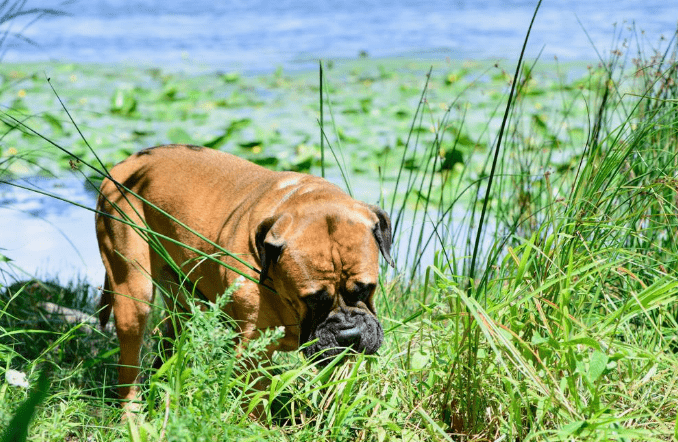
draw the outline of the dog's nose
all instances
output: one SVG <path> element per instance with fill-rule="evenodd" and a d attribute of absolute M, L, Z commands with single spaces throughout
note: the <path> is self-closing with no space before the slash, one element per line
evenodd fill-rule
<path fill-rule="evenodd" d="M 358 348 L 361 340 L 361 331 L 358 327 L 351 328 L 342 330 L 337 333 L 336 338 L 338 344 L 343 347 L 351 347 Z"/>

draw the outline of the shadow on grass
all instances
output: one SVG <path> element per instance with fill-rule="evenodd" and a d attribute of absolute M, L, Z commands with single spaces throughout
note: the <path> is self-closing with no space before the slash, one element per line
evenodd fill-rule
<path fill-rule="evenodd" d="M 117 361 L 117 346 L 114 341 L 114 334 L 111 329 L 99 330 L 92 288 L 85 283 L 77 282 L 64 286 L 52 281 L 29 280 L 18 281 L 0 290 L 0 354 L 5 353 L 8 367 L 30 372 L 38 365 L 49 365 L 54 377 L 65 377 L 68 383 L 95 397 L 115 398 L 116 394 L 110 386 L 114 385 L 114 367 Z"/>

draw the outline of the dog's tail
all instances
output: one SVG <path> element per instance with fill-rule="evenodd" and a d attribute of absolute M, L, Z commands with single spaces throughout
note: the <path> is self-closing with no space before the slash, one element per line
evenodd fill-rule
<path fill-rule="evenodd" d="M 112 308 L 113 302 L 113 298 L 112 294 L 110 290 L 110 285 L 109 281 L 108 274 L 106 274 L 103 288 L 99 304 L 99 317 L 100 325 L 101 329 L 104 329 L 109 320 Z"/>

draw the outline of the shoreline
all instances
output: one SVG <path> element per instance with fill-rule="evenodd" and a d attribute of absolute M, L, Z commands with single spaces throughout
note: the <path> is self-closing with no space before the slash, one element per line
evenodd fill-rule
<path fill-rule="evenodd" d="M 80 67 L 86 69 L 116 70 L 121 68 L 125 72 L 132 70 L 142 71 L 159 70 L 168 74 L 194 76 L 230 73 L 235 73 L 247 78 L 252 78 L 271 75 L 281 70 L 287 74 L 301 75 L 318 72 L 318 63 L 322 62 L 326 69 L 329 64 L 341 70 L 362 69 L 378 66 L 393 66 L 400 63 L 404 68 L 426 71 L 431 67 L 435 70 L 450 67 L 469 65 L 469 64 L 486 66 L 495 64 L 515 68 L 518 57 L 474 58 L 457 58 L 433 50 L 427 53 L 422 52 L 380 57 L 367 56 L 323 58 L 308 58 L 282 63 L 273 63 L 264 68 L 256 68 L 240 66 L 222 67 L 215 64 L 202 63 L 187 57 L 179 63 L 156 63 L 137 60 L 106 62 L 59 60 L 3 61 L 0 65 L 0 73 L 9 68 L 22 68 L 37 71 L 45 70 L 45 67 Z M 537 63 L 537 67 L 550 68 L 557 64 L 567 67 L 584 67 L 600 63 L 595 57 L 576 59 L 536 58 L 528 53 L 524 61 L 527 64 Z"/>

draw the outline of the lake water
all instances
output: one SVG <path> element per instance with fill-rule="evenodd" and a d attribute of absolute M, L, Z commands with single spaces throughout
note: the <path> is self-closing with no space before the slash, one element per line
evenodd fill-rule
<path fill-rule="evenodd" d="M 96 242 L 94 227 L 94 212 L 59 199 L 70 201 L 78 205 L 93 208 L 96 203 L 96 193 L 92 187 L 75 178 L 61 179 L 32 178 L 13 181 L 16 185 L 38 190 L 38 192 L 0 183 L 0 254 L 13 260 L 6 263 L 0 262 L 0 284 L 33 276 L 46 279 L 55 279 L 62 283 L 83 279 L 96 287 L 103 284 L 104 272 Z M 392 255 L 399 258 L 400 270 L 406 261 L 411 263 L 417 260 L 418 255 L 414 250 L 408 251 L 407 236 L 417 234 L 422 221 L 414 224 L 411 219 L 406 219 L 402 231 L 403 241 L 396 241 Z M 353 186 L 361 192 L 358 198 L 367 201 L 378 201 L 380 188 L 359 178 L 353 180 Z M 422 266 L 430 265 L 433 261 L 432 250 L 426 250 L 426 255 L 422 259 Z M 428 223 L 423 223 L 425 238 L 433 234 L 433 227 Z M 453 215 L 458 219 L 464 218 L 463 210 L 458 204 Z M 327 178 L 343 188 L 341 177 Z M 405 259 L 409 251 L 410 260 Z"/>
<path fill-rule="evenodd" d="M 32 46 L 12 38 L 6 44 L 5 61 L 39 60 L 144 63 L 166 68 L 201 66 L 214 69 L 253 71 L 270 70 L 279 65 L 292 68 L 315 66 L 317 59 L 353 58 L 363 51 L 371 57 L 448 57 L 455 59 L 517 58 L 536 2 L 521 0 L 396 0 L 392 1 L 358 0 L 324 1 L 312 0 L 136 0 L 86 0 L 76 1 L 52 0 L 28 1 L 27 7 L 46 7 L 63 11 L 69 15 L 43 18 L 27 28 L 24 34 L 38 45 Z M 543 48 L 543 58 L 577 59 L 595 60 L 594 44 L 602 53 L 612 47 L 614 24 L 625 27 L 633 23 L 646 34 L 648 43 L 654 44 L 660 35 L 670 36 L 675 32 L 678 18 L 678 2 L 662 0 L 545 0 L 537 16 L 528 53 L 534 57 Z M 21 30 L 22 26 L 14 24 L 12 30 Z"/>
<path fill-rule="evenodd" d="M 236 1 L 172 0 L 87 0 L 71 2 L 43 0 L 29 1 L 25 8 L 44 7 L 62 10 L 69 15 L 42 18 L 24 29 L 29 22 L 11 21 L 0 30 L 22 31 L 35 45 L 11 37 L 2 45 L 4 61 L 65 61 L 151 65 L 166 69 L 212 69 L 252 72 L 269 71 L 279 66 L 294 70 L 315 67 L 318 58 L 331 59 L 353 58 L 362 52 L 371 57 L 400 57 L 464 59 L 517 58 L 536 2 L 510 0 L 398 1 L 351 0 L 320 2 L 316 0 Z M 0 252 L 14 261 L 0 266 L 0 283 L 23 275 L 19 269 L 42 277 L 57 276 L 63 283 L 81 276 L 96 286 L 103 281 L 103 270 L 95 243 L 92 213 L 34 193 L 0 185 Z M 634 22 L 649 48 L 663 35 L 669 37 L 675 32 L 678 16 L 678 2 L 650 0 L 554 0 L 544 2 L 536 20 L 528 50 L 528 57 L 534 57 L 543 49 L 542 59 L 596 60 L 595 45 L 603 54 L 610 50 L 615 40 L 615 29 L 626 28 Z M 76 181 L 37 180 L 31 183 L 90 207 L 94 205 L 94 195 Z"/>
<path fill-rule="evenodd" d="M 98 252 L 94 231 L 94 214 L 65 202 L 32 191 L 24 190 L 0 184 L 0 253 L 13 260 L 8 263 L 0 263 L 0 284 L 16 279 L 26 279 L 32 275 L 42 278 L 56 278 L 63 284 L 81 278 L 95 285 L 103 284 L 103 267 Z M 17 184 L 34 188 L 89 207 L 94 207 L 96 196 L 92 190 L 87 191 L 82 183 L 74 179 L 62 180 L 34 178 L 29 180 L 16 180 Z"/>

